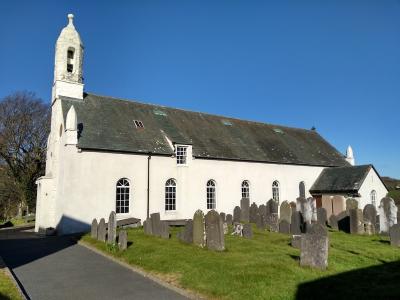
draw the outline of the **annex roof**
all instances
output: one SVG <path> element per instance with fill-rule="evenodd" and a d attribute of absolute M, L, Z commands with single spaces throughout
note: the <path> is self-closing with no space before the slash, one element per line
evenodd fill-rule
<path fill-rule="evenodd" d="M 199 158 L 220 159 L 320 166 L 348 166 L 344 156 L 325 140 L 315 131 L 249 121 L 197 112 L 183 110 L 90 94 L 85 94 L 83 101 L 65 97 L 61 97 L 64 119 L 72 103 L 77 113 L 79 131 L 78 148 L 85 149 L 155 154 L 162 155 L 171 155 L 175 154 L 167 139 L 176 144 L 187 144 L 193 146 L 193 156 Z M 143 122 L 143 128 L 135 127 L 135 120 Z"/>

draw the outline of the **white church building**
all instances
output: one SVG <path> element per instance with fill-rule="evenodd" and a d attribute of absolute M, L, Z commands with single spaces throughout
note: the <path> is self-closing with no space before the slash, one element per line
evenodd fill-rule
<path fill-rule="evenodd" d="M 316 198 L 316 204 L 327 208 L 328 216 L 332 213 L 336 214 L 345 209 L 344 204 L 347 197 L 358 199 L 361 208 L 370 203 L 378 205 L 380 199 L 387 195 L 387 189 L 372 165 L 354 166 L 354 158 L 350 146 L 345 157 L 315 131 L 249 121 L 137 102 L 85 93 L 82 74 L 84 51 L 83 43 L 73 24 L 73 15 L 68 15 L 69 23 L 62 31 L 56 43 L 52 106 L 51 129 L 47 146 L 46 174 L 37 181 L 36 231 L 49 227 L 56 228 L 60 234 L 87 231 L 93 218 L 107 218 L 111 211 L 116 211 L 118 219 L 137 218 L 144 220 L 150 213 L 159 212 L 162 220 L 182 220 L 191 218 L 197 209 L 231 213 L 242 197 L 250 198 L 250 203 L 264 204 L 270 199 L 293 202 L 299 196 Z"/>

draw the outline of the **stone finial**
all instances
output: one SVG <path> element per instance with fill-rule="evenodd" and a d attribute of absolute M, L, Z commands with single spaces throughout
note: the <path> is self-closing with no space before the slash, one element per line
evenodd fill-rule
<path fill-rule="evenodd" d="M 74 15 L 70 13 L 69 15 L 68 13 L 68 17 L 69 21 L 68 26 L 74 26 L 73 21 Z"/>
<path fill-rule="evenodd" d="M 350 145 L 347 147 L 346 154 L 346 158 L 347 162 L 348 162 L 352 165 L 354 166 L 355 164 L 355 160 L 352 147 Z"/>

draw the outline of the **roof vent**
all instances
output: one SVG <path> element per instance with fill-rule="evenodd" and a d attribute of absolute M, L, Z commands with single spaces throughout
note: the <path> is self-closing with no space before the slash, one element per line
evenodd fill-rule
<path fill-rule="evenodd" d="M 138 120 L 134 120 L 135 127 L 138 128 L 144 128 L 144 125 L 142 121 Z"/>
<path fill-rule="evenodd" d="M 155 115 L 166 116 L 167 116 L 167 113 L 164 111 L 158 109 L 154 109 L 153 112 Z"/>
<path fill-rule="evenodd" d="M 227 126 L 232 126 L 233 124 L 228 120 L 224 119 L 220 121 L 222 122 L 222 123 Z"/>
<path fill-rule="evenodd" d="M 282 130 L 278 128 L 274 128 L 273 130 L 275 133 L 284 134 L 283 130 Z"/>

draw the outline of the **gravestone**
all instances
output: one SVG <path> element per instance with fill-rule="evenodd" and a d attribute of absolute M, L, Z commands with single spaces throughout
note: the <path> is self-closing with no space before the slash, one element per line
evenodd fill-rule
<path fill-rule="evenodd" d="M 350 209 L 358 209 L 358 201 L 356 199 L 352 198 L 348 198 L 347 200 L 346 198 L 346 211 L 348 215 L 350 211 Z"/>
<path fill-rule="evenodd" d="M 236 222 L 240 222 L 241 218 L 241 208 L 238 206 L 237 205 L 234 209 L 233 214 L 233 220 L 234 224 Z"/>
<path fill-rule="evenodd" d="M 183 242 L 189 244 L 193 243 L 193 222 L 190 218 L 189 220 L 187 220 L 184 228 L 182 231 L 178 232 L 178 239 Z"/>
<path fill-rule="evenodd" d="M 395 224 L 391 226 L 389 231 L 390 241 L 391 245 L 395 247 L 400 247 L 400 224 Z"/>
<path fill-rule="evenodd" d="M 375 228 L 374 223 L 373 225 L 370 221 L 366 220 L 368 221 L 364 221 L 364 233 L 367 235 L 371 235 L 375 234 Z"/>
<path fill-rule="evenodd" d="M 256 203 L 254 202 L 253 202 L 250 207 L 249 214 L 249 222 L 252 223 L 256 223 L 256 217 L 258 213 L 258 207 Z"/>
<path fill-rule="evenodd" d="M 327 231 L 325 227 L 318 223 L 314 223 L 310 228 L 307 233 L 301 236 L 301 245 L 300 266 L 309 266 L 315 268 L 322 269 L 326 269 L 328 265 L 328 252 L 329 244 Z"/>
<path fill-rule="evenodd" d="M 377 213 L 375 206 L 371 204 L 367 204 L 364 208 L 363 211 L 363 215 L 364 221 L 368 221 L 372 223 L 370 224 L 375 224 Z"/>
<path fill-rule="evenodd" d="M 152 225 L 151 220 L 152 219 L 148 218 L 143 222 L 144 233 L 147 235 L 152 235 Z"/>
<path fill-rule="evenodd" d="M 205 247 L 206 243 L 205 232 L 205 225 L 204 214 L 201 210 L 197 210 L 194 215 L 193 220 L 193 244 L 202 248 Z"/>
<path fill-rule="evenodd" d="M 327 225 L 327 212 L 325 208 L 321 207 L 317 209 L 317 222 L 322 225 L 325 226 Z"/>
<path fill-rule="evenodd" d="M 279 223 L 278 214 L 276 213 L 268 215 L 267 216 L 266 223 L 268 227 L 271 232 L 278 232 L 279 230 Z"/>
<path fill-rule="evenodd" d="M 338 226 L 338 230 L 346 232 L 346 233 L 350 233 L 350 218 L 347 212 L 345 211 L 343 211 L 336 216 L 337 218 Z"/>
<path fill-rule="evenodd" d="M 253 233 L 251 224 L 247 223 L 245 224 L 243 224 L 242 234 L 244 238 L 251 239 L 253 238 Z"/>
<path fill-rule="evenodd" d="M 264 220 L 266 219 L 267 213 L 267 209 L 266 205 L 263 204 L 259 206 L 259 213 L 263 218 L 264 216 Z"/>
<path fill-rule="evenodd" d="M 226 222 L 226 215 L 223 211 L 222 213 L 221 211 L 220 216 L 223 223 Z"/>
<path fill-rule="evenodd" d="M 285 234 L 290 234 L 290 223 L 285 220 L 281 220 L 279 223 L 279 232 Z"/>
<path fill-rule="evenodd" d="M 361 209 L 353 209 L 353 208 L 349 210 L 350 224 L 350 233 L 353 234 L 363 234 L 364 232 L 364 226 L 363 217 L 363 213 Z"/>
<path fill-rule="evenodd" d="M 380 231 L 380 216 L 378 215 L 376 216 L 375 227 L 375 233 L 379 233 Z"/>
<path fill-rule="evenodd" d="M 301 228 L 302 228 L 301 223 L 302 220 L 300 212 L 296 211 L 293 211 L 291 218 L 290 232 L 294 235 L 299 235 L 302 233 Z"/>
<path fill-rule="evenodd" d="M 98 226 L 97 219 L 93 219 L 91 226 L 91 238 L 96 239 L 97 239 L 98 230 Z"/>
<path fill-rule="evenodd" d="M 386 197 L 381 200 L 380 207 L 380 233 L 388 233 L 389 229 L 392 226 L 397 223 L 397 207 L 393 199 L 389 197 Z"/>
<path fill-rule="evenodd" d="M 259 212 L 257 212 L 256 217 L 256 227 L 259 229 L 264 229 L 265 227 L 265 221 L 263 217 L 264 216 L 261 216 Z"/>
<path fill-rule="evenodd" d="M 223 251 L 225 248 L 224 239 L 223 224 L 221 219 L 218 213 L 214 210 L 211 210 L 206 214 L 205 219 L 206 239 L 206 243 L 208 250 Z"/>
<path fill-rule="evenodd" d="M 98 237 L 97 237 L 99 241 L 105 242 L 106 240 L 107 229 L 106 225 L 105 220 L 104 218 L 101 218 L 98 227 Z"/>
<path fill-rule="evenodd" d="M 117 226 L 116 213 L 113 211 L 112 211 L 109 216 L 107 234 L 107 242 L 110 244 L 115 244 L 116 242 L 116 230 Z"/>
<path fill-rule="evenodd" d="M 290 224 L 291 222 L 292 209 L 288 201 L 283 201 L 281 205 L 280 206 L 280 220 L 284 220 L 288 223 Z"/>
<path fill-rule="evenodd" d="M 165 221 L 160 221 L 160 237 L 165 239 L 169 239 L 170 238 L 170 234 L 169 230 L 170 230 L 168 223 Z"/>
<path fill-rule="evenodd" d="M 302 218 L 302 223 L 306 223 L 311 224 L 313 212 L 312 209 L 310 198 L 307 199 L 302 197 L 298 197 L 300 198 L 297 198 L 297 206 L 299 211 L 300 211 Z"/>
<path fill-rule="evenodd" d="M 153 213 L 150 215 L 152 235 L 159 237 L 161 236 L 161 227 L 160 214 L 158 213 Z"/>
<path fill-rule="evenodd" d="M 270 215 L 274 214 L 278 214 L 278 202 L 272 199 L 271 199 L 267 202 L 266 207 L 266 212 L 267 216 Z"/>
<path fill-rule="evenodd" d="M 310 198 L 307 198 L 308 203 L 309 202 L 311 209 L 311 222 L 314 223 L 312 222 L 317 222 L 317 212 L 316 199 L 312 197 L 308 197 Z"/>
<path fill-rule="evenodd" d="M 399 224 L 400 222 L 400 205 L 397 205 L 397 224 Z"/>
<path fill-rule="evenodd" d="M 240 207 L 241 211 L 240 220 L 242 222 L 249 222 L 249 216 L 250 202 L 248 198 L 242 198 L 240 202 Z"/>
<path fill-rule="evenodd" d="M 119 233 L 118 238 L 118 246 L 120 250 L 126 250 L 127 248 L 127 232 L 125 230 L 121 230 Z"/>
<path fill-rule="evenodd" d="M 301 247 L 301 235 L 292 235 L 291 241 L 291 245 L 292 247 L 300 249 Z"/>
<path fill-rule="evenodd" d="M 226 222 L 228 225 L 232 225 L 233 223 L 233 218 L 231 214 L 227 214 L 226 217 Z"/>
<path fill-rule="evenodd" d="M 228 234 L 228 226 L 226 222 L 224 222 L 223 225 L 223 229 L 224 235 Z"/>
<path fill-rule="evenodd" d="M 233 226 L 233 231 L 231 235 L 233 235 L 242 236 L 243 232 L 243 225 L 240 223 L 234 223 Z"/>
<path fill-rule="evenodd" d="M 329 218 L 329 224 L 332 229 L 339 230 L 338 225 L 338 220 L 336 216 L 332 214 Z"/>

